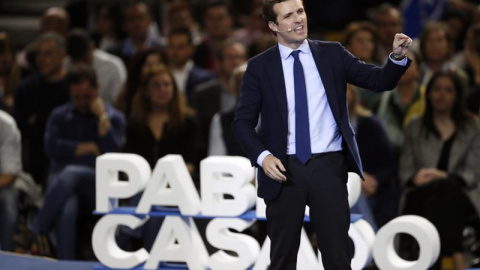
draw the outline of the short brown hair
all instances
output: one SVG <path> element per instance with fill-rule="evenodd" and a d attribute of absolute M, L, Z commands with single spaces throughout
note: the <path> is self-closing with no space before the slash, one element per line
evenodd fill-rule
<path fill-rule="evenodd" d="M 76 64 L 71 66 L 67 73 L 66 80 L 67 78 L 68 85 L 75 84 L 79 84 L 87 80 L 92 87 L 97 87 L 97 76 L 95 71 L 92 66 L 91 66 L 87 64 Z"/>
<path fill-rule="evenodd" d="M 281 3 L 286 1 L 288 0 L 264 0 L 262 6 L 262 17 L 264 21 L 268 24 L 271 21 L 277 24 L 277 14 L 274 12 L 273 7 L 276 4 Z M 274 35 L 276 35 L 275 31 L 274 33 L 273 31 Z M 300 1 L 303 3 L 303 0 Z"/>

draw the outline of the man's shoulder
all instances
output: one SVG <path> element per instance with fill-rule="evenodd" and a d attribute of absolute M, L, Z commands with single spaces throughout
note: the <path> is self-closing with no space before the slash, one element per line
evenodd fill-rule
<path fill-rule="evenodd" d="M 108 104 L 105 104 L 105 109 L 111 120 L 112 119 L 117 119 L 121 121 L 126 123 L 126 119 L 124 114 L 123 112 Z"/>
<path fill-rule="evenodd" d="M 28 91 L 33 88 L 38 87 L 42 79 L 41 75 L 37 72 L 34 72 L 21 80 L 19 84 L 19 89 L 23 89 L 23 91 Z"/>
<path fill-rule="evenodd" d="M 113 54 L 99 50 L 98 49 L 94 51 L 94 67 L 97 69 L 111 70 L 112 69 L 125 69 L 125 67 L 123 61 L 117 56 Z"/>

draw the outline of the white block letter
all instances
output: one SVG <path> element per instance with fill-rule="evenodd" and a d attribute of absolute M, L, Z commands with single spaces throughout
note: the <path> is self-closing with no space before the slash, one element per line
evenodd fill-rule
<path fill-rule="evenodd" d="M 248 159 L 241 157 L 212 156 L 205 159 L 201 163 L 201 181 L 202 203 L 202 215 L 207 216 L 237 216 L 242 214 L 254 205 L 256 196 L 254 187 L 250 182 L 254 176 L 254 171 Z M 224 194 L 232 195 L 233 199 L 225 199 Z"/>
<path fill-rule="evenodd" d="M 144 158 L 136 154 L 114 153 L 107 154 L 103 154 L 96 159 L 96 212 L 105 213 L 118 206 L 118 198 L 129 198 L 136 194 L 144 189 L 150 176 L 150 166 Z M 125 172 L 128 176 L 128 181 L 119 181 L 119 172 Z"/>
<path fill-rule="evenodd" d="M 143 225 L 145 221 L 143 221 L 134 216 L 128 215 L 115 215 L 107 215 L 101 218 L 96 224 L 92 234 L 92 244 L 95 255 L 102 264 L 110 268 L 132 268 L 142 263 L 148 259 L 149 255 L 147 251 L 143 248 L 134 252 L 127 252 L 119 248 L 115 239 L 115 233 L 118 225 L 124 225 L 130 227 L 128 228 L 134 229 Z"/>
<path fill-rule="evenodd" d="M 196 215 L 200 213 L 201 207 L 200 199 L 184 161 L 181 155 L 166 155 L 166 156 L 158 160 L 148 184 L 136 210 L 137 213 L 142 213 L 147 214 L 150 210 L 152 205 L 173 206 L 178 206 L 182 215 Z"/>

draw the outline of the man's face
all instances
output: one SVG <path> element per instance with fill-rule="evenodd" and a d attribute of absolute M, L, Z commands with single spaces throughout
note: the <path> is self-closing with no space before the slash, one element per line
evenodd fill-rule
<path fill-rule="evenodd" d="M 229 76 L 236 67 L 246 62 L 247 61 L 247 57 L 246 52 L 244 47 L 238 44 L 233 44 L 233 45 L 226 47 L 222 50 L 222 56 L 221 65 L 222 73 L 226 75 L 227 76 Z"/>
<path fill-rule="evenodd" d="M 138 4 L 131 6 L 125 8 L 124 29 L 127 34 L 134 39 L 144 39 L 147 37 L 149 26 L 151 21 L 148 9 L 146 5 L 142 3 L 138 3 Z"/>
<path fill-rule="evenodd" d="M 395 10 L 391 10 L 391 11 L 387 13 L 379 14 L 375 19 L 375 23 L 377 27 L 378 36 L 381 44 L 385 44 L 390 47 L 394 39 L 395 33 L 401 33 L 403 28 L 401 20 L 401 16 L 399 12 Z"/>
<path fill-rule="evenodd" d="M 227 37 L 231 33 L 233 20 L 226 7 L 219 6 L 217 7 L 213 7 L 208 10 L 205 15 L 205 21 L 204 19 L 206 33 L 207 33 L 209 37 L 216 39 L 221 39 Z"/>
<path fill-rule="evenodd" d="M 42 41 L 38 43 L 36 50 L 36 59 L 38 70 L 43 76 L 48 77 L 54 75 L 62 68 L 63 62 L 64 53 L 62 53 L 58 46 L 55 42 L 50 40 L 45 40 L 47 41 Z"/>
<path fill-rule="evenodd" d="M 69 84 L 70 92 L 70 96 L 75 109 L 82 113 L 87 113 L 91 111 L 91 105 L 97 96 L 98 92 L 96 87 L 92 86 L 87 80 L 85 80 L 77 84 Z"/>
<path fill-rule="evenodd" d="M 187 35 L 183 35 L 177 34 L 179 35 L 173 35 L 169 38 L 167 52 L 168 59 L 171 64 L 176 68 L 180 68 L 184 66 L 188 60 L 192 58 L 194 50 L 193 45 L 189 43 L 189 38 Z"/>
<path fill-rule="evenodd" d="M 290 48 L 294 49 L 298 48 L 307 37 L 308 33 L 307 18 L 303 4 L 301 0 L 288 0 L 283 2 L 275 4 L 273 8 L 274 13 L 277 14 L 277 23 L 270 21 L 269 24 L 269 28 L 273 31 L 277 32 L 277 39 L 279 43 Z"/>

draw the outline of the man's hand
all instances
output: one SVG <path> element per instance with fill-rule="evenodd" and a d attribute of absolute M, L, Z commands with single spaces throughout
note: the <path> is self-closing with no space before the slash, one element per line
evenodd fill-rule
<path fill-rule="evenodd" d="M 404 58 L 406 55 L 410 46 L 411 46 L 413 42 L 411 38 L 406 35 L 402 33 L 397 33 L 394 38 L 393 45 L 393 57 L 397 60 Z"/>
<path fill-rule="evenodd" d="M 287 177 L 284 174 L 286 170 L 280 160 L 272 155 L 267 155 L 269 156 L 266 156 L 262 163 L 262 167 L 267 176 L 274 180 L 275 180 L 281 183 L 285 181 L 286 181 Z"/>
<path fill-rule="evenodd" d="M 105 114 L 105 106 L 102 99 L 100 97 L 96 97 L 92 102 L 92 103 L 90 106 L 91 111 L 95 116 L 100 117 L 104 112 Z"/>
<path fill-rule="evenodd" d="M 435 168 L 421 168 L 414 177 L 413 181 L 416 186 L 421 186 L 429 183 L 433 181 L 439 179 L 448 177 L 448 173 L 437 169 Z"/>
<path fill-rule="evenodd" d="M 93 101 L 91 105 L 91 110 L 94 115 L 98 118 L 98 133 L 99 137 L 104 137 L 108 132 L 110 128 L 110 123 L 107 112 L 106 113 L 105 106 L 103 101 L 100 97 L 96 97 Z"/>
<path fill-rule="evenodd" d="M 364 177 L 364 180 L 366 181 L 362 181 L 362 189 L 366 197 L 369 197 L 373 195 L 377 192 L 378 186 L 378 182 L 376 178 L 372 175 L 365 172 L 363 173 Z"/>
<path fill-rule="evenodd" d="M 100 155 L 100 151 L 96 143 L 92 142 L 82 142 L 77 144 L 77 147 L 75 152 L 75 156 L 80 156 L 92 154 L 96 156 L 98 156 Z"/>

